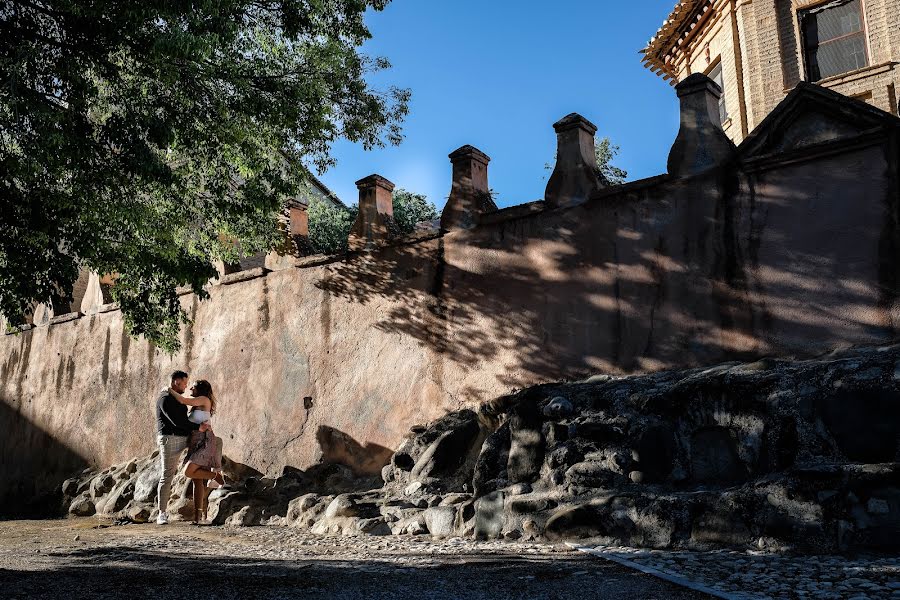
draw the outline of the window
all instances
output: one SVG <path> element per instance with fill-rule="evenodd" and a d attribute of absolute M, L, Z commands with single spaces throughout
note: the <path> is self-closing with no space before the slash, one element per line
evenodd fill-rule
<path fill-rule="evenodd" d="M 719 111 L 720 121 L 723 125 L 728 120 L 729 116 L 727 110 L 724 91 L 724 83 L 721 62 L 718 63 L 708 75 L 723 91 L 722 95 L 719 99 Z"/>
<path fill-rule="evenodd" d="M 808 76 L 810 80 L 816 81 L 867 66 L 868 62 L 865 33 L 863 23 L 861 0 L 834 0 L 823 5 L 800 13 L 800 20 L 804 46 Z"/>

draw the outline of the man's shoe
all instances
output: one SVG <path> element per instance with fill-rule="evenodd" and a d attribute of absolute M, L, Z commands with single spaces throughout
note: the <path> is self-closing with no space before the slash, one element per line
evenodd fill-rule
<path fill-rule="evenodd" d="M 165 525 L 169 523 L 168 513 L 164 512 L 160 512 L 155 522 L 159 525 Z"/>

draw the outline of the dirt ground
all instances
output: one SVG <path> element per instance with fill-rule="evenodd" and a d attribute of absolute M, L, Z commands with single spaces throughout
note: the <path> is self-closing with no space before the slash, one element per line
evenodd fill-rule
<path fill-rule="evenodd" d="M 322 537 L 278 527 L 234 528 L 192 526 L 188 524 L 115 526 L 90 518 L 61 520 L 0 522 L 0 597 L 5 599 L 60 598 L 196 598 L 200 597 L 272 599 L 279 598 L 424 598 L 543 598 L 552 599 L 597 598 L 678 600 L 703 597 L 654 578 L 572 550 L 564 546 L 516 542 L 479 542 L 457 539 L 435 541 L 421 537 Z"/>

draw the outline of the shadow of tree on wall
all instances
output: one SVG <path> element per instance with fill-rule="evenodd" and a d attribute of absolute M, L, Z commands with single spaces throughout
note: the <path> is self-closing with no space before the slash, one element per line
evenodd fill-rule
<path fill-rule="evenodd" d="M 882 262 L 896 263 L 883 249 L 896 248 L 896 207 L 886 205 L 884 190 L 859 185 L 861 173 L 851 156 L 843 155 L 810 164 L 788 165 L 752 177 L 728 172 L 613 189 L 583 206 L 484 225 L 470 231 L 455 231 L 433 241 L 388 247 L 376 253 L 355 255 L 330 266 L 318 287 L 355 303 L 387 298 L 390 307 L 377 322 L 378 329 L 410 336 L 440 356 L 474 371 L 494 361 L 503 365 L 495 375 L 502 385 L 517 387 L 540 381 L 578 377 L 597 372 L 625 372 L 707 364 L 768 354 L 810 354 L 838 344 L 889 339 L 894 333 L 885 308 L 897 294 L 896 281 L 884 279 Z"/>
<path fill-rule="evenodd" d="M 89 463 L 83 457 L 23 416 L 4 399 L 0 399 L 0 476 L 3 480 L 0 490 L 0 517 L 43 517 L 61 513 L 61 485 L 63 481 L 87 467 Z"/>

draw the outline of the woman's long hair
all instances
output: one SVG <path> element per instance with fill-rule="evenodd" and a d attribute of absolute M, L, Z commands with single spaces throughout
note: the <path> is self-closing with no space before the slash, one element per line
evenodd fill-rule
<path fill-rule="evenodd" d="M 197 380 L 194 387 L 195 397 L 204 396 L 208 397 L 210 401 L 210 415 L 214 414 L 216 411 L 216 399 L 213 392 L 211 384 L 206 380 Z"/>

